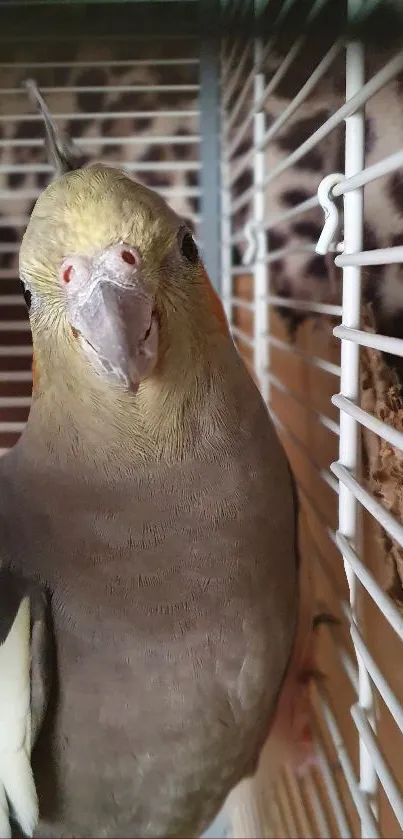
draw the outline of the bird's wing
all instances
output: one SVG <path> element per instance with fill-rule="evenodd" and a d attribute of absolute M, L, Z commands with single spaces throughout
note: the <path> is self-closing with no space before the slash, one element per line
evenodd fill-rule
<path fill-rule="evenodd" d="M 0 836 L 5 839 L 12 836 L 10 818 L 17 821 L 25 835 L 32 836 L 38 820 L 38 801 L 31 764 L 31 752 L 42 723 L 46 708 L 50 683 L 48 665 L 48 633 L 46 623 L 46 594 L 37 584 L 25 579 L 0 561 Z"/>

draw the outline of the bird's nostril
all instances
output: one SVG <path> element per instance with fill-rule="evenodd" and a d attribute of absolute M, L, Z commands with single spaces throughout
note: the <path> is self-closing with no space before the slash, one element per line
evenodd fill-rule
<path fill-rule="evenodd" d="M 73 265 L 71 264 L 67 266 L 63 272 L 63 281 L 66 285 L 70 282 L 73 269 Z"/>
<path fill-rule="evenodd" d="M 136 258 L 134 254 L 130 251 L 126 250 L 122 250 L 121 255 L 122 259 L 127 263 L 133 265 L 136 263 Z"/>

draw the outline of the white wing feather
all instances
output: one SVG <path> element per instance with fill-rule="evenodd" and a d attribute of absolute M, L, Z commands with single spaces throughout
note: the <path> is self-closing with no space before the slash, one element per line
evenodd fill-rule
<path fill-rule="evenodd" d="M 9 816 L 11 812 L 27 836 L 32 836 L 38 821 L 38 802 L 31 765 L 30 677 L 30 607 L 29 598 L 24 598 L 21 602 L 12 627 L 4 642 L 0 646 L 0 839 L 8 839 L 11 835 Z"/>

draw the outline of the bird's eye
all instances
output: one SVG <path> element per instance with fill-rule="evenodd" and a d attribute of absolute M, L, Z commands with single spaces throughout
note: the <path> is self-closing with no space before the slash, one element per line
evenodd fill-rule
<path fill-rule="evenodd" d="M 186 231 L 183 236 L 181 242 L 180 247 L 182 255 L 191 263 L 195 263 L 198 261 L 199 255 L 197 246 L 190 232 Z"/>
<path fill-rule="evenodd" d="M 20 280 L 20 283 L 25 302 L 28 310 L 29 311 L 31 307 L 31 300 L 32 298 L 31 293 L 27 287 L 26 289 L 26 287 L 22 280 Z"/>

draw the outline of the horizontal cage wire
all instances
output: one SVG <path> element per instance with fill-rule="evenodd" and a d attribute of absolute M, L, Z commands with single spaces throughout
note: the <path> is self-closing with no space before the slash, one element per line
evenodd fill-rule
<path fill-rule="evenodd" d="M 316 763 L 300 777 L 291 763 L 285 766 L 278 778 L 269 823 L 262 814 L 235 835 L 266 835 L 319 837 L 401 837 L 403 828 L 403 760 L 400 749 L 403 718 L 403 679 L 396 664 L 402 652 L 403 624 L 400 574 L 392 571 L 403 546 L 403 513 L 400 500 L 403 435 L 399 377 L 393 359 L 403 357 L 403 341 L 395 320 L 382 321 L 372 307 L 376 299 L 368 276 L 384 282 L 385 296 L 399 275 L 390 273 L 403 259 L 403 237 L 393 217 L 397 200 L 387 208 L 383 199 L 401 184 L 403 134 L 388 126 L 387 102 L 400 109 L 403 52 L 382 51 L 369 59 L 366 73 L 365 44 L 340 38 L 319 44 L 309 27 L 328 4 L 311 0 L 303 34 L 287 43 L 277 37 L 277 23 L 284 21 L 293 2 L 277 4 L 269 38 L 225 40 L 222 50 L 222 117 L 221 178 L 222 296 L 235 343 L 262 391 L 296 477 L 306 526 L 304 549 L 314 581 L 315 601 L 338 620 L 320 629 L 317 666 L 326 678 L 313 682 L 310 692 Z M 337 172 L 329 197 L 338 217 L 338 229 L 323 256 L 316 249 L 324 224 L 319 187 L 324 178 Z M 372 149 L 368 136 L 371 129 L 386 134 Z M 348 11 L 352 20 L 360 11 L 360 0 L 349 0 Z M 367 219 L 382 232 L 374 242 L 368 232 Z M 268 4 L 255 2 L 256 15 Z"/>

